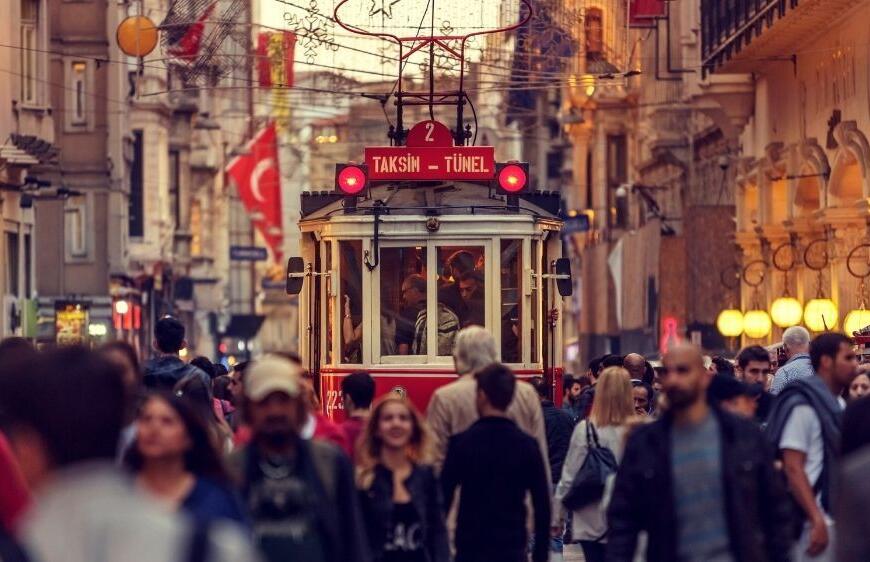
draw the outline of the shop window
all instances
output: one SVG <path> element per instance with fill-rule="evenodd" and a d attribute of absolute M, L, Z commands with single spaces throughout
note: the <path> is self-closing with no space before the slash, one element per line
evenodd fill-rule
<path fill-rule="evenodd" d="M 462 328 L 472 325 L 486 326 L 485 309 L 485 277 L 484 248 L 480 246 L 443 246 L 438 248 L 437 265 L 439 272 L 438 288 L 437 323 L 437 343 L 439 356 L 451 356 L 456 333 Z"/>
<path fill-rule="evenodd" d="M 518 363 L 522 361 L 522 318 L 523 314 L 522 303 L 522 264 L 523 244 L 522 240 L 501 240 L 501 283 L 500 308 L 501 330 L 501 361 L 507 363 Z"/>
<path fill-rule="evenodd" d="M 427 355 L 426 335 L 427 303 L 426 249 L 418 246 L 403 248 L 382 248 L 380 262 L 381 279 L 380 294 L 381 355 Z"/>
<path fill-rule="evenodd" d="M 358 240 L 339 242 L 340 297 L 342 318 L 341 329 L 341 351 L 342 363 L 359 364 L 363 359 L 363 312 L 362 267 L 361 259 L 362 253 L 362 242 Z"/>

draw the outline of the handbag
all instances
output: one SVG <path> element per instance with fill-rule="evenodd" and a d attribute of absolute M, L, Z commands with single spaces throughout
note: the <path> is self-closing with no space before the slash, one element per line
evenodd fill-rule
<path fill-rule="evenodd" d="M 601 446 L 594 426 L 587 418 L 586 423 L 587 455 L 576 475 L 568 492 L 562 500 L 563 506 L 572 511 L 576 511 L 590 504 L 602 499 L 608 477 L 616 473 L 618 465 L 614 454 L 609 448 Z"/>

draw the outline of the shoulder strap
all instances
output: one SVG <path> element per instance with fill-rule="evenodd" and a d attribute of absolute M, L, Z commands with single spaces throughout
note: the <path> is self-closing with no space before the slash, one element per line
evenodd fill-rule
<path fill-rule="evenodd" d="M 593 423 L 587 417 L 586 422 L 586 428 L 587 446 L 590 448 L 600 448 L 598 436 Z"/>

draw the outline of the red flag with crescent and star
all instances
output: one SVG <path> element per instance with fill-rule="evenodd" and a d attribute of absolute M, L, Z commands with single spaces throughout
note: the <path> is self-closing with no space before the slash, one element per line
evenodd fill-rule
<path fill-rule="evenodd" d="M 242 202 L 251 217 L 253 223 L 271 250 L 278 264 L 282 261 L 282 249 L 283 235 L 281 205 L 280 172 L 278 161 L 277 138 L 275 124 L 270 123 L 246 145 L 247 153 L 232 160 L 227 167 L 227 173 L 235 184 Z"/>

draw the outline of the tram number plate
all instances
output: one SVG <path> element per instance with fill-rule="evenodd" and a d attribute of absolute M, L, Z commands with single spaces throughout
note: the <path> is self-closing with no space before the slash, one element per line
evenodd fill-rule
<path fill-rule="evenodd" d="M 365 152 L 365 160 L 368 167 L 368 179 L 372 181 L 396 180 L 417 181 L 440 180 L 488 181 L 493 179 L 495 167 L 494 147 L 487 146 L 477 147 L 366 147 Z"/>

